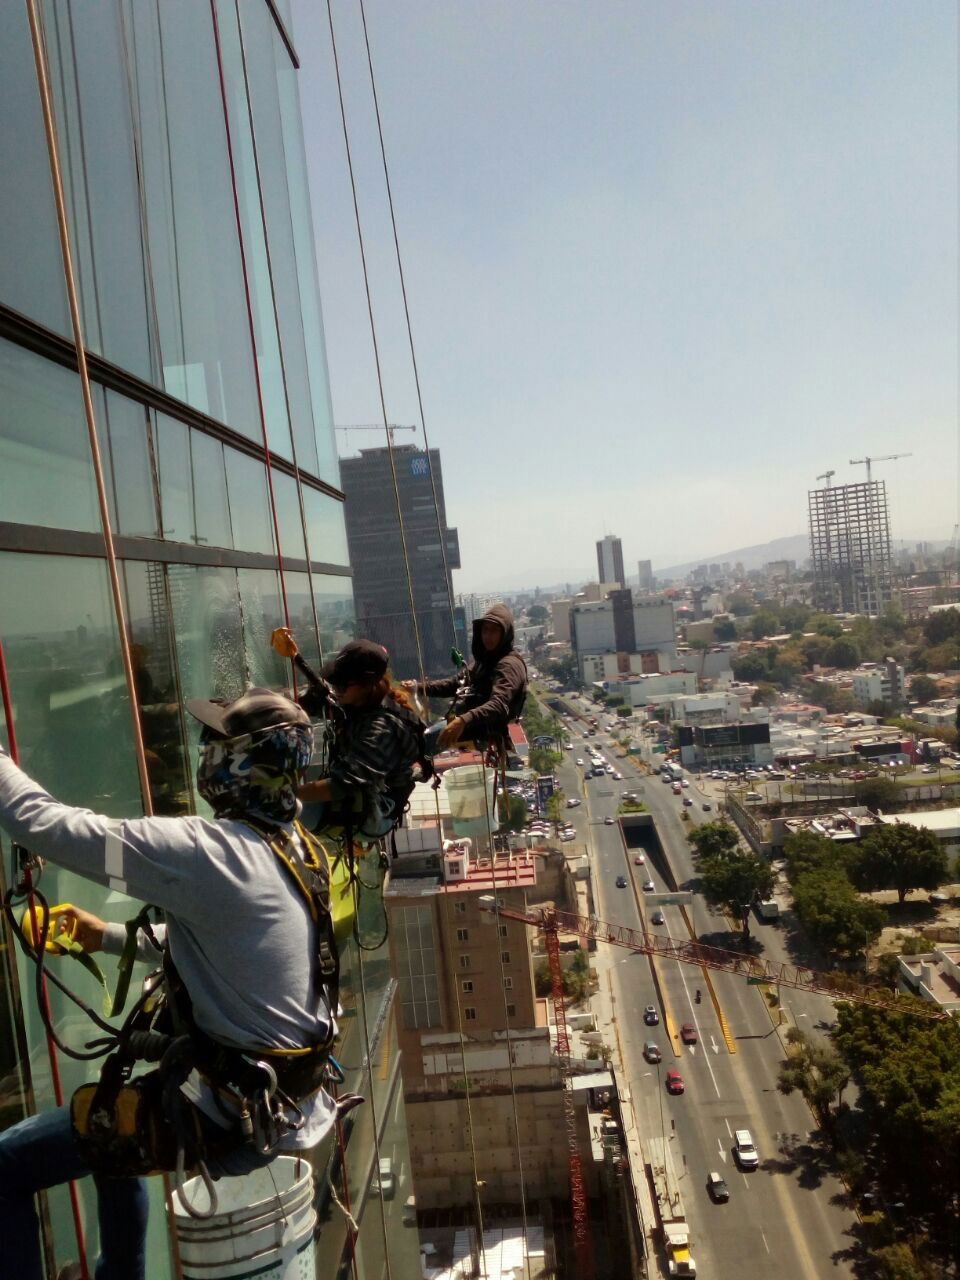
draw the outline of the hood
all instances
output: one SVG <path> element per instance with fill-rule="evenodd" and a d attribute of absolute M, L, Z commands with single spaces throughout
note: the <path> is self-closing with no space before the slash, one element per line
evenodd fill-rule
<path fill-rule="evenodd" d="M 474 659 L 477 663 L 484 665 L 495 663 L 506 654 L 513 650 L 514 632 L 514 620 L 512 612 L 505 604 L 499 603 L 490 608 L 483 616 L 474 620 L 473 625 L 471 652 Z M 484 621 L 491 621 L 500 625 L 504 633 L 504 638 L 501 644 L 496 650 L 488 652 L 483 646 L 480 633 Z"/>

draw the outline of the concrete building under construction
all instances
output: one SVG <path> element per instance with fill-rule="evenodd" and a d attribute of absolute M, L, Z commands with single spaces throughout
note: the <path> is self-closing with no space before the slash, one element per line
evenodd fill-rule
<path fill-rule="evenodd" d="M 892 589 L 891 543 L 885 481 L 871 481 L 863 483 L 823 487 L 808 492 L 811 553 L 814 572 L 814 604 L 820 609 L 877 616 L 890 604 Z"/>

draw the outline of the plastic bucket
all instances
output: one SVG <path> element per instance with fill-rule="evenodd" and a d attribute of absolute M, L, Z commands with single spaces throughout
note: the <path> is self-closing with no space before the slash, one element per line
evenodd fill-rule
<path fill-rule="evenodd" d="M 444 787 L 448 797 L 451 815 L 455 819 L 467 820 L 485 818 L 489 811 L 492 821 L 496 823 L 494 808 L 494 794 L 496 775 L 493 770 L 485 770 L 482 765 L 475 764 L 451 768 L 443 774 Z"/>
<path fill-rule="evenodd" d="M 215 1183 L 219 1209 L 211 1219 L 197 1220 L 186 1214 L 178 1196 L 173 1196 L 174 1215 L 184 1280 L 250 1280 L 254 1277 L 270 1280 L 316 1280 L 313 1236 L 316 1223 L 312 1170 L 308 1161 L 286 1156 L 275 1159 L 269 1166 L 238 1177 L 224 1177 Z M 202 1181 L 196 1177 L 185 1184 L 184 1195 L 201 1210 L 209 1204 Z"/>

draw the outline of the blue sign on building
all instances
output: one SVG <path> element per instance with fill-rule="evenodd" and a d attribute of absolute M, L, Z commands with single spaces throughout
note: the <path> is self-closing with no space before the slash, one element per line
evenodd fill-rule
<path fill-rule="evenodd" d="M 426 453 L 420 453 L 411 458 L 410 463 L 410 472 L 413 477 L 421 477 L 429 475 L 429 461 Z"/>

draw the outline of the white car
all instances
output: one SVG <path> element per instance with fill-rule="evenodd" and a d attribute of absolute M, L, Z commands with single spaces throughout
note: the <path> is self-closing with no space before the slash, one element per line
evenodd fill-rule
<path fill-rule="evenodd" d="M 622 773 L 618 771 L 614 771 L 612 775 L 613 779 L 619 781 L 624 779 Z"/>
<path fill-rule="evenodd" d="M 603 821 L 605 825 L 614 825 L 616 821 L 615 817 L 611 816 L 606 816 Z"/>
<path fill-rule="evenodd" d="M 685 778 L 681 779 L 681 788 L 689 788 L 690 784 L 689 780 Z"/>
<path fill-rule="evenodd" d="M 581 802 L 579 798 L 573 797 L 569 797 L 566 802 L 566 808 L 573 808 L 579 806 Z"/>
<path fill-rule="evenodd" d="M 648 879 L 648 880 L 644 882 L 643 887 L 644 892 L 655 892 L 655 885 L 652 879 Z"/>
<path fill-rule="evenodd" d="M 577 759 L 576 757 L 576 765 L 578 766 L 582 766 L 584 765 L 584 761 L 582 757 L 578 757 Z"/>
<path fill-rule="evenodd" d="M 739 1167 L 744 1170 L 753 1170 L 758 1168 L 759 1162 L 759 1157 L 751 1135 L 750 1130 L 740 1129 L 735 1131 L 734 1155 Z"/>

